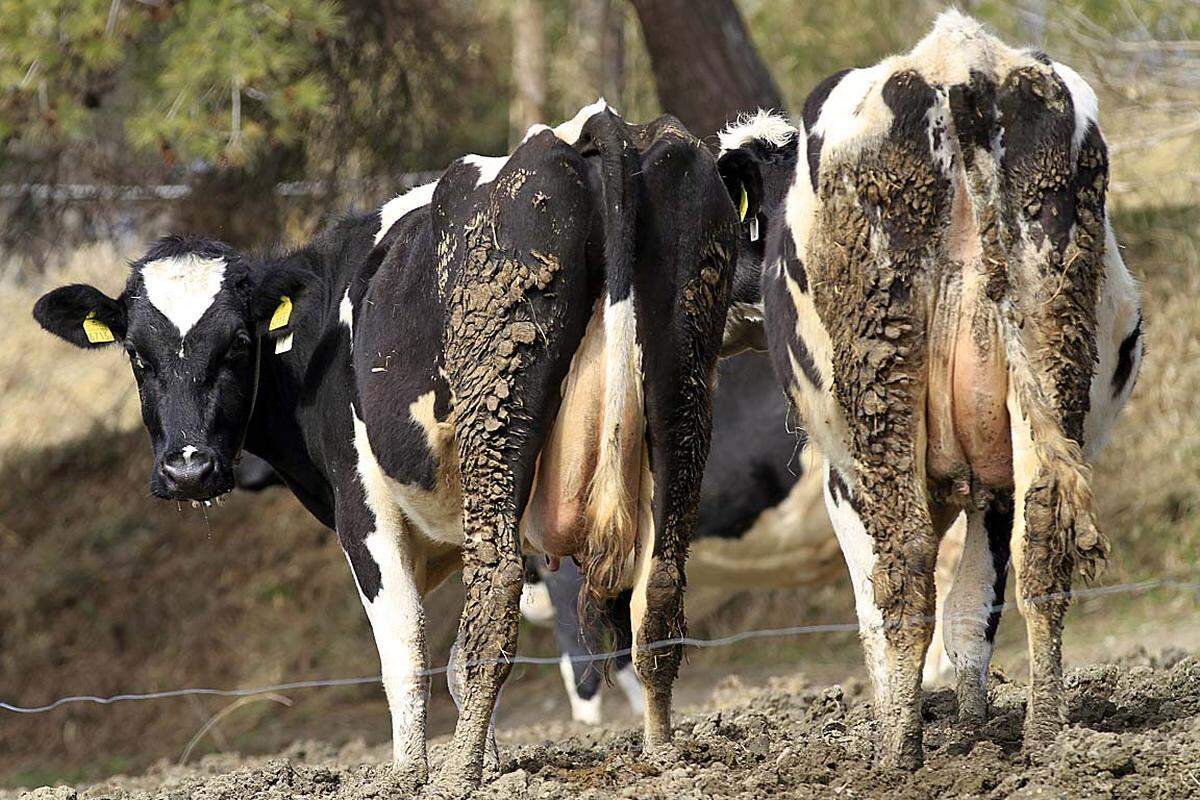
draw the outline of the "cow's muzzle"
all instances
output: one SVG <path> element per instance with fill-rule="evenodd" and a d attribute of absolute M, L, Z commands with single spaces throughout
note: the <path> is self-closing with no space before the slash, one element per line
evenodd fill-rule
<path fill-rule="evenodd" d="M 222 485 L 229 482 L 220 479 L 216 455 L 210 449 L 189 446 L 165 455 L 158 466 L 160 484 L 167 498 L 178 500 L 206 500 L 228 491 L 230 487 Z"/>

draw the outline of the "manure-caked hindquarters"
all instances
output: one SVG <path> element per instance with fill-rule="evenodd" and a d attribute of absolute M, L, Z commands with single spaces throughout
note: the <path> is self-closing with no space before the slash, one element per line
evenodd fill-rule
<path fill-rule="evenodd" d="M 1076 114 L 1076 102 L 1062 78 L 1049 66 L 1036 63 L 1014 69 L 1002 82 L 995 96 L 1005 143 L 1000 160 L 1001 212 L 1000 236 L 1006 250 L 1009 273 L 1002 315 L 1010 375 L 1009 406 L 1013 424 L 1015 511 L 1013 550 L 1018 600 L 1027 623 L 1031 664 L 1031 690 L 1026 722 L 1026 745 L 1051 739 L 1062 725 L 1061 631 L 1074 569 L 1091 578 L 1107 554 L 1107 542 L 1099 531 L 1093 505 L 1090 471 L 1082 452 L 1084 424 L 1089 411 L 1091 382 L 1097 363 L 1097 300 L 1102 281 L 1105 232 L 1106 149 L 1094 121 Z"/>
<path fill-rule="evenodd" d="M 883 620 L 884 679 L 875 675 L 876 703 L 887 727 L 886 757 L 902 766 L 914 766 L 922 762 L 920 692 L 923 658 L 932 634 L 935 605 L 934 578 L 937 542 L 926 500 L 923 445 L 927 309 L 932 276 L 950 209 L 950 183 L 931 151 L 926 118 L 945 98 L 913 70 L 893 73 L 864 103 L 883 103 L 891 113 L 890 129 L 878 145 L 830 157 L 821 174 L 819 211 L 808 251 L 814 304 L 832 343 L 832 392 L 847 427 L 852 475 L 841 476 L 850 482 L 855 514 L 876 556 L 870 576 L 874 603 Z"/>
<path fill-rule="evenodd" d="M 487 732 L 498 692 L 515 655 L 523 574 L 518 523 L 529 497 L 539 448 L 557 411 L 558 391 L 581 337 L 588 314 L 587 239 L 593 209 L 584 163 L 571 148 L 547 132 L 536 136 L 517 150 L 486 192 L 486 199 L 461 199 L 450 192 L 434 194 L 434 228 L 439 241 L 439 285 L 444 286 L 446 311 L 443 367 L 452 392 L 463 498 L 463 577 L 465 601 L 457 643 L 461 703 L 457 728 L 438 780 L 446 786 L 469 786 L 480 781 Z M 476 203 L 472 208 L 452 208 L 453 204 Z M 451 222 L 467 218 L 465 227 Z"/>
<path fill-rule="evenodd" d="M 960 718 L 976 722 L 986 715 L 986 678 L 1010 549 L 1029 635 L 1032 674 L 1026 741 L 1039 746 L 1061 726 L 1061 628 L 1074 569 L 1092 576 L 1108 550 L 1096 526 L 1086 454 L 1097 453 L 1132 389 L 1143 354 L 1138 288 L 1121 259 L 1103 209 L 1108 167 L 1094 93 L 1077 73 L 1037 52 L 1010 49 L 958 11 L 946 11 L 912 53 L 827 78 L 808 98 L 785 216 L 772 220 L 762 284 L 767 338 L 776 370 L 826 461 L 826 505 L 849 567 L 867 660 L 892 759 L 909 767 L 921 761 L 917 670 L 930 627 L 933 557 L 940 528 L 962 509 L 968 516 L 967 544 L 946 605 L 946 645 L 956 667 Z"/>
<path fill-rule="evenodd" d="M 694 526 L 701 481 L 711 437 L 711 383 L 728 303 L 736 246 L 736 215 L 709 153 L 674 120 L 667 118 L 641 131 L 643 196 L 638 228 L 634 293 L 644 380 L 647 444 L 638 515 L 638 546 L 631 606 L 635 668 L 646 689 L 645 746 L 648 750 L 670 741 L 670 696 L 682 653 L 682 644 L 647 646 L 685 635 L 683 596 L 686 553 Z"/>

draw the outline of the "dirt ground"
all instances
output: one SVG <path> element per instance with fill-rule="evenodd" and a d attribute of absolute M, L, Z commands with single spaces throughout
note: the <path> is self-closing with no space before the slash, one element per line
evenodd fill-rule
<path fill-rule="evenodd" d="M 876 746 L 882 733 L 871 719 L 864 683 L 856 678 L 832 687 L 813 685 L 802 676 L 774 677 L 755 687 L 731 677 L 717 684 L 706 702 L 677 719 L 674 753 L 648 762 L 640 754 L 640 731 L 624 723 L 596 730 L 557 722 L 503 732 L 501 774 L 489 776 L 475 798 L 606 798 L 795 797 L 1162 798 L 1200 795 L 1200 659 L 1175 650 L 1156 656 L 1137 655 L 1069 671 L 1066 682 L 1069 724 L 1051 748 L 1030 756 L 1020 751 L 1024 687 L 997 671 L 992 675 L 992 717 L 983 727 L 969 731 L 956 724 L 953 692 L 943 690 L 925 695 L 926 766 L 911 775 L 880 768 Z M 273 757 L 207 756 L 190 767 L 161 764 L 140 777 L 117 777 L 88 788 L 43 788 L 20 796 L 38 800 L 74 798 L 236 800 L 255 798 L 375 798 L 404 796 L 390 776 L 386 748 L 351 744 L 340 749 L 305 741 Z M 430 757 L 436 769 L 446 741 L 444 736 L 434 743 Z"/>

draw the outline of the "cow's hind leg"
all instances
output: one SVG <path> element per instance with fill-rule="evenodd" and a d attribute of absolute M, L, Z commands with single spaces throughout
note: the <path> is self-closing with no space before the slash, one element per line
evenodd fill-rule
<path fill-rule="evenodd" d="M 518 170 L 523 158 L 536 158 L 548 143 L 518 151 L 493 186 L 488 204 L 461 229 L 451 227 L 446 232 L 464 237 L 445 253 L 449 289 L 443 361 L 454 404 L 455 426 L 463 500 L 463 578 L 465 598 L 458 639 L 464 686 L 458 724 L 437 778 L 438 789 L 461 794 L 480 782 L 488 733 L 499 689 L 510 671 L 517 644 L 520 595 L 524 579 L 519 527 L 532 487 L 539 452 L 558 408 L 558 392 L 581 338 L 590 305 L 583 271 L 586 229 L 575 223 L 575 216 L 588 210 L 579 200 L 585 186 L 558 152 Z"/>
<path fill-rule="evenodd" d="M 654 512 L 656 504 L 650 498 L 659 490 L 649 468 L 643 470 L 643 484 L 638 517 L 638 553 L 630 610 L 633 665 L 645 689 L 643 749 L 648 753 L 669 744 L 672 737 L 670 718 L 672 688 L 682 656 L 682 645 L 676 641 L 686 633 L 683 600 L 683 564 L 686 557 L 686 542 L 679 542 L 661 534 L 661 515 Z"/>
<path fill-rule="evenodd" d="M 1026 620 L 1030 648 L 1031 684 L 1026 723 L 1026 745 L 1036 747 L 1053 738 L 1062 725 L 1061 632 L 1074 568 L 1090 576 L 1107 554 L 1107 544 L 1097 528 L 1092 499 L 1090 469 L 1082 457 L 1083 424 L 1088 411 L 1092 376 L 1097 359 L 1096 308 L 1105 242 L 1104 211 L 1108 158 L 1096 127 L 1077 132 L 1070 94 L 1060 78 L 1046 66 L 1032 65 L 1011 72 L 996 95 L 1005 143 L 1000 156 L 1004 242 L 1008 251 L 1008 282 L 1003 320 L 1010 375 L 1009 412 L 1013 427 L 1015 514 L 1013 553 L 1020 607 Z M 1080 134 L 1077 152 L 1072 136 Z"/>
<path fill-rule="evenodd" d="M 924 459 L 927 332 L 932 281 L 942 255 L 941 234 L 948 226 L 953 189 L 943 159 L 929 150 L 936 138 L 931 127 L 944 101 L 941 91 L 910 70 L 893 74 L 867 103 L 887 105 L 878 116 L 893 119 L 882 140 L 873 139 L 844 164 L 826 167 L 816 237 L 808 244 L 812 298 L 832 343 L 832 392 L 846 428 L 847 457 L 835 460 L 856 500 L 856 513 L 877 557 L 870 576 L 874 602 L 882 615 L 888 677 L 884 700 L 885 760 L 910 770 L 922 764 L 921 675 L 925 653 L 932 636 L 935 608 L 934 575 L 938 543 L 928 504 Z"/>
<path fill-rule="evenodd" d="M 1000 619 L 1007 574 L 1013 519 L 1011 494 L 1004 493 L 991 501 L 987 508 L 968 512 L 966 535 L 956 573 L 945 601 L 942 615 L 944 645 L 954 667 L 957 684 L 958 716 L 962 721 L 983 722 L 987 715 L 987 676 L 997 627 Z"/>
<path fill-rule="evenodd" d="M 876 691 L 876 708 L 885 727 L 884 758 L 889 765 L 913 770 L 923 762 L 921 707 L 921 688 L 924 657 L 932 636 L 936 611 L 934 578 L 937 544 L 924 496 L 923 476 L 914 471 L 913 444 L 898 435 L 890 452 L 877 461 L 862 458 L 851 493 L 837 509 L 839 536 L 850 549 L 847 559 L 852 571 L 862 573 L 857 596 L 868 662 L 873 663 L 872 678 Z M 881 635 L 874 629 L 877 619 L 882 629 Z"/>
<path fill-rule="evenodd" d="M 639 275 L 638 314 L 639 337 L 644 346 L 643 357 L 647 447 L 639 494 L 638 525 L 638 554 L 630 606 L 634 667 L 644 687 L 644 748 L 648 753 L 671 742 L 671 692 L 682 656 L 681 638 L 686 634 L 683 599 L 687 551 L 694 528 L 701 482 L 711 437 L 711 385 L 729 291 L 730 248 L 727 229 L 702 246 L 689 242 L 697 260 L 676 263 L 678 287 L 668 332 L 661 329 L 664 319 L 662 310 L 673 287 L 660 275 Z M 707 210 L 694 213 L 697 218 L 713 218 Z M 680 238 L 678 252 L 690 250 Z"/>
<path fill-rule="evenodd" d="M 446 677 L 448 690 L 461 716 L 465 704 L 466 692 L 466 666 L 460 631 L 451 647 L 447 663 Z M 495 730 L 495 717 L 502 689 L 498 689 L 487 731 L 483 760 L 483 771 L 496 771 L 499 767 L 499 753 Z"/>

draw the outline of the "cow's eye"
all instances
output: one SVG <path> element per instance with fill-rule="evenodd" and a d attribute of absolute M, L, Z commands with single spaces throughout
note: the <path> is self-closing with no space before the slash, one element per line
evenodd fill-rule
<path fill-rule="evenodd" d="M 238 362 L 244 359 L 249 351 L 250 339 L 249 335 L 244 332 L 239 332 L 233 339 L 228 348 L 226 354 L 226 360 L 233 362 Z"/>

